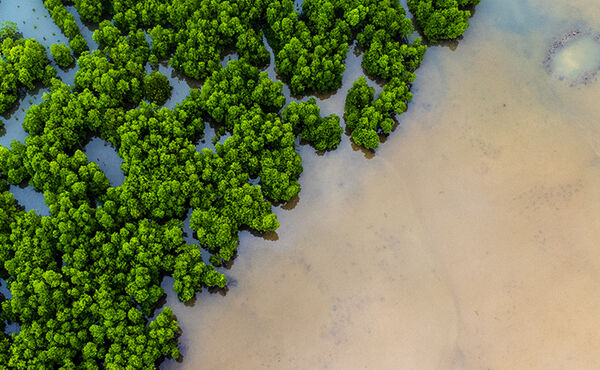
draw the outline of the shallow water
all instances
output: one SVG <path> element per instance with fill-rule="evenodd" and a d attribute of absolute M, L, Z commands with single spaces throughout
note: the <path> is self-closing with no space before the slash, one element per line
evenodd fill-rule
<path fill-rule="evenodd" d="M 370 161 L 359 151 L 353 150 L 346 136 L 338 151 L 318 157 L 309 146 L 300 147 L 304 162 L 300 200 L 292 212 L 277 208 L 281 225 L 276 243 L 242 233 L 239 256 L 227 274 L 232 284 L 226 296 L 202 293 L 193 308 L 178 303 L 172 294 L 168 298 L 182 327 L 183 363 L 167 362 L 162 368 L 304 368 L 359 368 L 480 369 L 484 368 L 593 369 L 600 367 L 599 275 L 600 203 L 600 131 L 598 126 L 600 82 L 573 88 L 544 71 L 543 62 L 554 38 L 581 24 L 600 31 L 600 11 L 594 1 L 482 1 L 468 31 L 456 51 L 443 47 L 429 49 L 414 86 L 415 98 L 394 133 Z M 325 114 L 337 110 L 320 101 Z M 344 76 L 344 81 L 355 81 L 356 76 Z M 529 11 L 515 18 L 521 8 Z"/>
<path fill-rule="evenodd" d="M 55 43 L 64 43 L 69 46 L 69 41 L 59 28 L 53 21 L 42 0 L 2 0 L 0 3 L 0 23 L 7 20 L 16 23 L 24 38 L 34 38 L 49 50 L 50 46 Z"/>
<path fill-rule="evenodd" d="M 93 137 L 85 147 L 83 151 L 90 162 L 95 162 L 104 173 L 109 180 L 112 187 L 121 186 L 125 178 L 125 176 L 121 168 L 123 160 L 118 154 L 115 148 L 105 141 L 97 137 Z"/>
<path fill-rule="evenodd" d="M 572 81 L 575 83 L 586 75 L 595 74 L 600 68 L 600 41 L 598 41 L 591 35 L 576 38 L 566 45 L 554 55 L 549 63 L 549 68 L 552 74 L 559 79 L 564 79 Z"/>
<path fill-rule="evenodd" d="M 43 88 L 32 91 L 29 91 L 17 100 L 12 109 L 0 117 L 4 122 L 4 130 L 3 134 L 0 138 L 0 145 L 7 147 L 9 147 L 13 141 L 18 141 L 25 144 L 25 138 L 30 135 L 24 130 L 22 125 L 27 111 L 31 106 L 42 102 L 44 93 L 48 92 L 48 88 Z"/>
<path fill-rule="evenodd" d="M 15 199 L 20 205 L 24 207 L 26 212 L 33 210 L 40 216 L 49 216 L 50 212 L 49 208 L 45 203 L 45 199 L 43 193 L 35 191 L 33 187 L 29 186 L 25 187 L 14 186 L 10 185 L 10 191 Z"/>

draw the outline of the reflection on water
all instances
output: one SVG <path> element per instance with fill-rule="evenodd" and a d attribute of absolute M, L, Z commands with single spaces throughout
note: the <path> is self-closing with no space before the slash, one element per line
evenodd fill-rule
<path fill-rule="evenodd" d="M 5 279 L 0 279 L 0 294 L 4 296 L 6 298 L 12 298 L 12 295 L 10 290 L 7 285 L 7 283 Z"/>
<path fill-rule="evenodd" d="M 66 84 L 66 85 L 73 86 L 76 73 L 77 73 L 80 68 L 79 67 L 75 62 L 71 67 L 64 69 L 56 65 L 58 73 L 58 78 L 62 80 L 62 82 Z"/>
<path fill-rule="evenodd" d="M 167 362 L 162 368 L 265 368 L 516 369 L 597 369 L 600 365 L 599 273 L 600 205 L 600 105 L 600 83 L 572 88 L 547 74 L 542 64 L 551 43 L 578 22 L 600 30 L 600 10 L 594 0 L 565 0 L 482 1 L 459 49 L 431 48 L 415 81 L 415 98 L 396 131 L 368 162 L 345 138 L 337 151 L 318 157 L 309 146 L 299 148 L 304 159 L 301 200 L 291 212 L 276 207 L 280 223 L 277 242 L 269 242 L 242 232 L 238 258 L 227 277 L 237 282 L 224 297 L 202 293 L 193 307 L 183 306 L 170 294 L 166 304 L 173 306 L 182 328 L 183 363 Z M 324 114 L 341 111 L 344 101 L 332 99 L 319 102 Z M 344 89 L 358 77 L 344 75 Z M 497 27 L 520 21 L 522 28 Z M 525 11 L 521 20 L 515 18 L 515 9 Z M 527 8 L 538 15 L 529 19 Z"/>
<path fill-rule="evenodd" d="M 43 200 L 45 199 L 43 193 L 35 191 L 31 186 L 24 187 L 16 186 L 10 186 L 10 191 L 15 199 L 20 205 L 24 207 L 26 212 L 33 210 L 38 214 L 42 216 L 50 216 L 50 210 Z"/>
<path fill-rule="evenodd" d="M 105 141 L 97 137 L 93 137 L 83 150 L 90 162 L 96 162 L 99 167 L 110 181 L 110 186 L 114 187 L 121 186 L 125 178 L 125 176 L 121 168 L 123 160 L 118 154 L 115 148 Z"/>
<path fill-rule="evenodd" d="M 516 34 L 520 36 L 535 30 L 539 30 L 547 20 L 547 15 L 542 7 L 547 5 L 532 4 L 532 0 L 512 1 L 492 1 L 486 5 L 491 13 L 488 22 L 488 26 L 492 25 L 498 28 L 503 32 L 510 34 Z M 476 18 L 479 17 L 479 5 L 476 9 Z"/>
<path fill-rule="evenodd" d="M 11 334 L 20 332 L 20 325 L 17 323 L 11 323 L 7 325 L 4 332 L 9 335 Z"/>
<path fill-rule="evenodd" d="M 199 140 L 195 147 L 198 152 L 201 152 L 203 149 L 214 150 L 214 148 L 217 143 L 224 144 L 225 140 L 231 136 L 231 134 L 227 132 L 224 134 L 217 137 L 218 133 L 217 132 L 220 126 L 212 123 L 205 122 L 204 136 Z"/>

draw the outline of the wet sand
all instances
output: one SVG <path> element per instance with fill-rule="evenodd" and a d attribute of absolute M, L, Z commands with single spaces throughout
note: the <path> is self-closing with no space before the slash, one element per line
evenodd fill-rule
<path fill-rule="evenodd" d="M 595 369 L 600 367 L 600 247 L 600 82 L 574 88 L 546 72 L 542 63 L 554 38 L 581 24 L 600 30 L 600 10 L 593 1 L 484 1 L 478 7 L 470 29 L 455 51 L 443 46 L 429 50 L 414 87 L 415 98 L 398 127 L 372 160 L 353 150 L 346 136 L 339 150 L 319 157 L 309 146 L 300 148 L 304 161 L 300 199 L 293 211 L 277 209 L 281 225 L 275 242 L 242 233 L 239 256 L 227 274 L 231 282 L 227 296 L 202 292 L 193 307 L 179 304 L 171 293 L 167 303 L 173 307 L 183 330 L 182 343 L 183 363 L 166 362 L 163 369 L 227 368 L 232 369 L 264 368 L 515 369 Z M 342 100 L 320 101 L 324 114 L 339 111 Z M 344 76 L 351 83 L 358 76 Z"/>

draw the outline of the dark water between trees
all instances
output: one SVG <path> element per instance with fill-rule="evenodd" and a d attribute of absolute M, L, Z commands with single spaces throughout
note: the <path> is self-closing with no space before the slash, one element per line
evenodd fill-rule
<path fill-rule="evenodd" d="M 593 369 L 600 367 L 600 289 L 600 156 L 600 83 L 594 78 L 586 85 L 558 79 L 578 66 L 593 68 L 595 51 L 590 45 L 565 51 L 574 63 L 558 62 L 568 72 L 552 73 L 543 64 L 553 43 L 571 31 L 600 32 L 600 8 L 594 0 L 482 0 L 462 42 L 429 49 L 412 91 L 416 95 L 395 131 L 373 156 L 354 149 L 346 136 L 337 151 L 320 156 L 309 146 L 299 147 L 303 159 L 302 190 L 296 205 L 276 208 L 281 228 L 264 239 L 242 231 L 238 257 L 226 274 L 230 282 L 227 295 L 200 293 L 192 306 L 181 304 L 172 293 L 172 279 L 162 283 L 183 331 L 181 339 L 183 362 L 165 362 L 163 369 L 228 368 L 359 368 L 480 369 L 484 368 Z M 39 0 L 18 1 L 22 8 L 36 8 L 35 16 L 15 9 L 12 0 L 0 0 L 0 20 L 11 19 L 20 25 L 26 37 L 37 37 L 46 47 L 57 40 L 41 40 L 40 29 L 65 41 Z M 362 73 L 359 56 L 350 51 L 341 89 L 335 94 L 317 99 L 323 115 L 342 114 L 346 92 Z M 89 160 L 98 162 L 115 186 L 123 179 L 117 154 L 97 138 L 85 147 Z M 23 98 L 16 112 L 5 120 L 8 134 L 0 139 L 1 146 L 27 136 L 18 125 L 28 104 L 40 101 L 42 91 Z M 160 68 L 175 88 L 169 108 L 185 97 L 191 85 L 164 66 Z M 25 207 L 44 213 L 38 194 L 10 188 Z M 211 147 L 211 128 L 198 148 Z M 60 75 L 72 81 L 73 69 Z M 275 79 L 273 65 L 266 70 Z"/>

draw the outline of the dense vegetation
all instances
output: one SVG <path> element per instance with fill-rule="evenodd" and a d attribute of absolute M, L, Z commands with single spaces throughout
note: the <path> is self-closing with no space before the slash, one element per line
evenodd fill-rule
<path fill-rule="evenodd" d="M 408 5 L 410 10 L 414 15 L 418 25 L 422 29 L 424 34 L 428 41 L 435 42 L 442 40 L 454 39 L 462 35 L 469 25 L 468 21 L 471 16 L 471 12 L 467 8 L 477 5 L 482 0 L 408 0 Z"/>
<path fill-rule="evenodd" d="M 143 0 L 74 0 L 82 20 L 99 25 L 92 36 L 100 48 L 90 52 L 63 0 L 44 0 L 52 17 L 70 40 L 70 45 L 52 45 L 51 54 L 61 67 L 73 64 L 70 48 L 78 58 L 73 87 L 57 79 L 44 47 L 34 40 L 23 40 L 11 23 L 0 29 L 0 114 L 14 106 L 20 89 L 50 86 L 41 103 L 28 109 L 23 126 L 29 137 L 0 151 L 0 278 L 5 279 L 13 297 L 1 297 L 0 325 L 17 322 L 21 329 L 11 335 L 0 334 L 0 367 L 33 368 L 154 368 L 166 357 L 178 358 L 178 325 L 169 306 L 160 310 L 162 277 L 171 276 L 180 301 L 188 301 L 204 288 L 221 289 L 228 283 L 221 267 L 235 257 L 241 228 L 267 233 L 280 226 L 271 205 L 288 201 L 300 192 L 301 158 L 297 151 L 298 137 L 320 151 L 334 150 L 340 144 L 343 130 L 337 115 L 322 117 L 316 99 L 286 104 L 282 82 L 273 81 L 261 70 L 271 59 L 265 40 L 273 48 L 277 73 L 295 95 L 331 92 L 340 87 L 346 55 L 353 41 L 364 52 L 363 65 L 368 74 L 386 84 L 377 98 L 365 78 L 359 78 L 346 96 L 345 121 L 354 142 L 368 149 L 378 148 L 380 134 L 389 134 L 395 124 L 394 115 L 403 113 L 412 97 L 409 89 L 426 50 L 419 37 L 409 42 L 413 28 L 398 0 L 305 0 L 299 12 L 291 0 Z M 95 162 L 91 162 L 81 150 L 93 136 L 109 141 L 118 150 L 126 180 L 114 188 Z M 145 67 L 167 62 L 178 71 L 204 83 L 173 109 L 162 107 L 172 90 L 167 78 L 155 70 L 149 74 Z M 29 185 L 43 194 L 51 215 L 42 217 L 17 205 L 8 185 Z M 197 150 L 195 144 L 203 138 L 207 121 L 217 129 L 215 149 Z M 204 259 L 199 248 L 184 241 L 182 224 L 190 211 L 194 235 L 209 258 Z M 221 67 L 221 57 L 235 50 L 240 57 Z"/>
<path fill-rule="evenodd" d="M 0 30 L 1 39 L 0 50 L 0 114 L 4 113 L 12 107 L 17 100 L 18 94 L 20 88 L 33 90 L 38 84 L 43 84 L 47 85 L 56 74 L 56 70 L 49 65 L 46 49 L 34 39 L 23 39 L 18 37 L 14 24 L 10 23 L 5 23 Z"/>
<path fill-rule="evenodd" d="M 299 134 L 302 139 L 307 142 L 312 144 L 316 149 L 322 151 L 335 149 L 340 144 L 343 129 L 339 126 L 339 116 L 333 115 L 323 118 L 320 115 L 320 108 L 317 106 L 315 98 L 311 98 L 309 101 L 300 103 L 292 102 L 283 110 L 282 115 L 283 120 L 292 124 L 295 129 L 294 133 Z"/>

